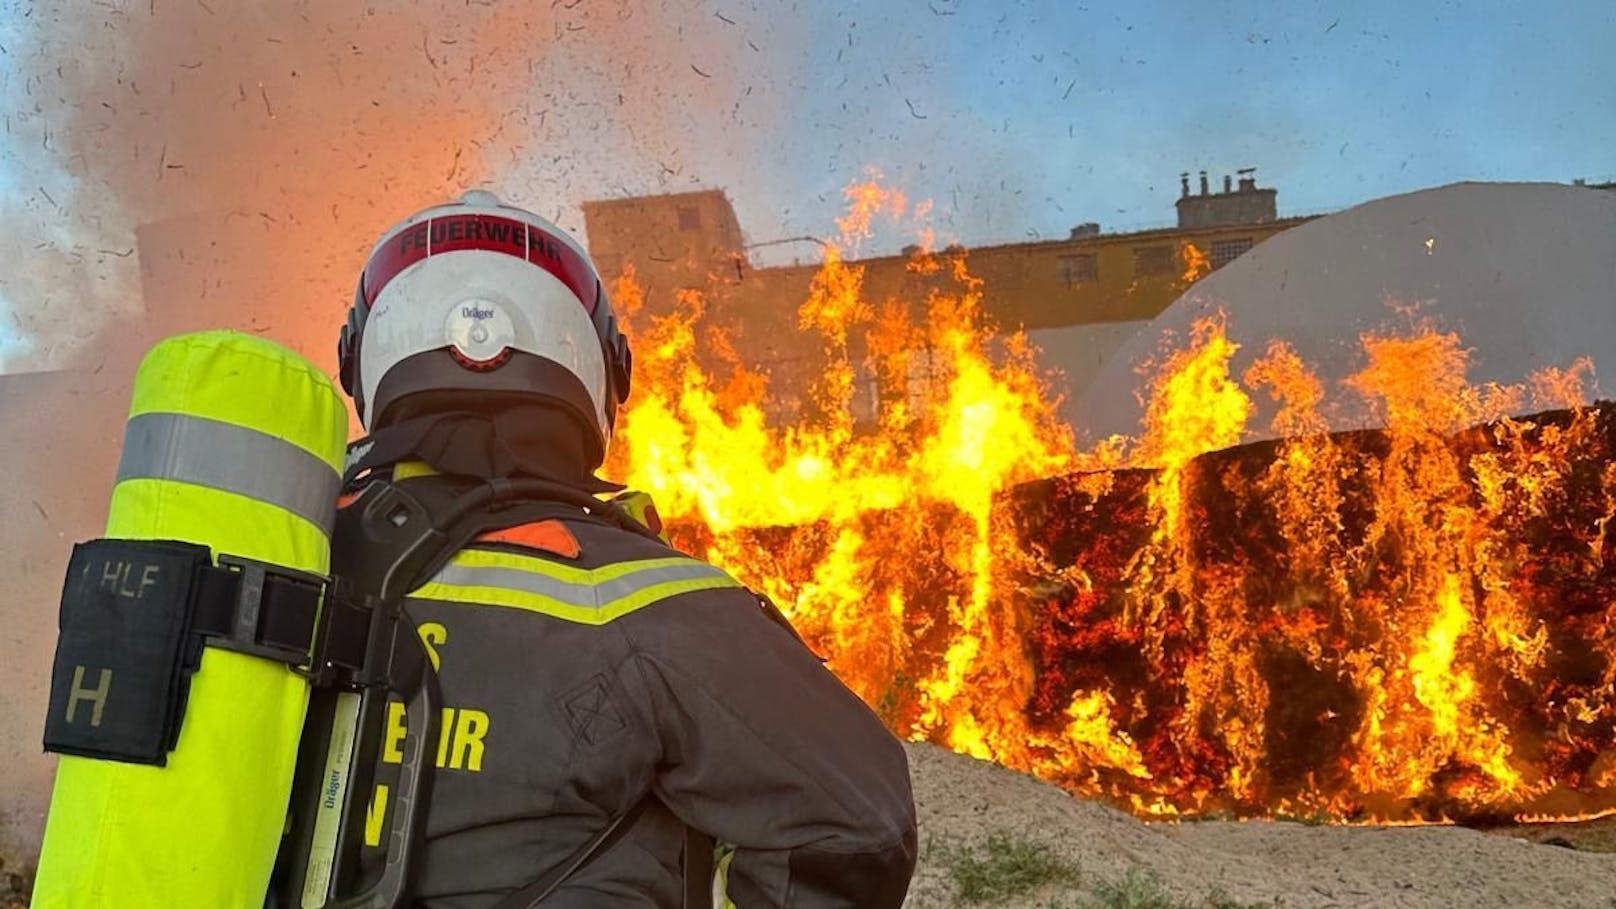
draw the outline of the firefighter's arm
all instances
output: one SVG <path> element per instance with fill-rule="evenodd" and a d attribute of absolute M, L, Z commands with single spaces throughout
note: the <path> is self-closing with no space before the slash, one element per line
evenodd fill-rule
<path fill-rule="evenodd" d="M 659 733 L 664 755 L 655 792 L 683 821 L 736 847 L 728 872 L 728 896 L 742 909 L 819 909 L 823 907 L 898 908 L 904 899 L 916 858 L 916 823 L 906 756 L 901 745 L 872 712 L 785 629 L 767 618 L 751 595 L 739 590 L 687 595 L 659 605 L 655 634 L 636 635 L 651 713 L 647 719 Z"/>

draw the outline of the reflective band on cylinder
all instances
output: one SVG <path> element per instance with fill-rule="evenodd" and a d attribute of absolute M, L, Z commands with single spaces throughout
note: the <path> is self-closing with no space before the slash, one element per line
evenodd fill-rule
<path fill-rule="evenodd" d="M 312 523 L 329 536 L 334 518 L 333 505 L 340 491 L 340 476 L 330 465 L 301 447 L 255 430 L 215 420 L 173 413 L 154 412 L 135 415 L 128 421 L 117 480 L 152 479 L 180 482 L 229 492 L 284 509 Z"/>

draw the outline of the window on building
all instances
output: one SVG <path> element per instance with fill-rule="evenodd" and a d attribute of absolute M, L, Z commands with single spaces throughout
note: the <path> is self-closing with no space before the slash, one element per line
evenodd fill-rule
<path fill-rule="evenodd" d="M 677 210 L 678 227 L 680 231 L 695 231 L 701 229 L 701 219 L 699 209 L 693 206 L 680 206 Z"/>
<path fill-rule="evenodd" d="M 907 364 L 906 391 L 907 404 L 912 414 L 923 413 L 932 390 L 934 375 L 933 355 L 931 349 L 924 348 L 910 351 Z"/>
<path fill-rule="evenodd" d="M 1060 257 L 1059 262 L 1060 275 L 1064 284 L 1069 287 L 1098 280 L 1097 256 L 1091 252 Z"/>
<path fill-rule="evenodd" d="M 1212 267 L 1217 270 L 1252 248 L 1254 242 L 1249 238 L 1226 239 L 1212 241 L 1210 255 Z"/>
<path fill-rule="evenodd" d="M 854 367 L 853 393 L 848 406 L 856 423 L 871 426 L 879 420 L 881 413 L 880 389 L 877 374 L 866 362 Z"/>
<path fill-rule="evenodd" d="M 1173 246 L 1168 245 L 1150 246 L 1134 248 L 1134 276 L 1170 275 L 1176 272 Z"/>

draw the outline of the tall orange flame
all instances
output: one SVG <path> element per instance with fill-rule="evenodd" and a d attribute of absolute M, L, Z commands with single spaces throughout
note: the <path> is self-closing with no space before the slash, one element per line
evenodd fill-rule
<path fill-rule="evenodd" d="M 1212 271 L 1211 259 L 1198 247 L 1192 242 L 1186 241 L 1179 245 L 1179 255 L 1184 265 L 1184 270 L 1180 277 L 1181 282 L 1185 284 L 1192 284 Z"/>
<path fill-rule="evenodd" d="M 775 599 L 855 690 L 903 717 L 909 732 L 937 737 L 964 751 L 993 757 L 996 743 L 1025 738 L 1021 712 L 1031 681 L 1024 654 L 1007 663 L 1002 655 L 1020 647 L 1017 618 L 995 608 L 993 574 L 1002 557 L 993 522 L 993 497 L 1016 483 L 1066 471 L 1075 464 L 1070 432 L 1055 418 L 1022 337 L 999 338 L 979 324 L 980 282 L 971 277 L 963 258 L 922 253 L 914 267 L 950 277 L 951 292 L 934 293 L 918 326 L 901 307 L 877 308 L 862 296 L 862 268 L 845 262 L 842 249 L 869 234 L 875 216 L 903 214 L 904 199 L 871 183 L 852 187 L 842 243 L 831 246 L 799 314 L 801 327 L 825 338 L 828 366 L 812 395 L 824 419 L 812 426 L 770 426 L 757 400 L 721 407 L 712 378 L 696 365 L 696 340 L 703 300 L 695 294 L 640 334 L 642 390 L 622 420 L 615 472 L 656 496 L 665 515 L 703 525 L 709 555 Z M 892 390 L 875 434 L 855 435 L 850 407 L 855 369 L 847 339 L 854 329 L 868 333 L 873 372 Z M 938 569 L 962 579 L 940 615 L 917 615 L 901 577 L 910 567 L 893 561 L 914 550 L 931 552 Z M 779 526 L 812 527 L 811 559 L 784 565 L 753 547 L 746 529 Z M 910 641 L 917 624 L 926 624 L 927 654 L 916 655 Z M 924 383 L 911 381 L 922 358 L 927 365 Z M 994 343 L 1008 351 L 999 361 L 988 353 Z"/>
<path fill-rule="evenodd" d="M 1279 341 L 1237 378 L 1224 317 L 1206 318 L 1150 372 L 1144 432 L 1085 453 L 1075 450 L 1021 336 L 998 337 L 980 318 L 984 288 L 958 249 L 916 254 L 909 268 L 941 283 L 924 301 L 868 299 L 861 267 L 843 255 L 882 218 L 904 214 L 908 201 L 871 183 L 849 189 L 850 213 L 799 311 L 799 326 L 821 337 L 826 363 L 801 422 L 771 422 L 769 396 L 793 393 L 742 367 L 695 292 L 636 332 L 641 380 L 622 427 L 613 472 L 656 496 L 683 541 L 778 602 L 834 670 L 900 733 L 1008 764 L 1155 817 L 1221 810 L 1415 822 L 1512 813 L 1588 814 L 1616 805 L 1616 577 L 1608 529 L 1616 510 L 1616 415 L 1586 404 L 1590 362 L 1542 372 L 1519 386 L 1474 386 L 1465 379 L 1468 355 L 1457 336 L 1426 324 L 1362 337 L 1364 366 L 1342 384 L 1343 400 Z M 1324 408 L 1357 400 L 1384 430 L 1330 435 Z M 1273 401 L 1275 442 L 1241 447 L 1257 394 Z M 857 376 L 876 382 L 877 418 L 856 424 L 851 412 Z M 1554 411 L 1540 418 L 1510 418 L 1528 403 Z M 698 341 L 723 367 L 699 366 Z"/>

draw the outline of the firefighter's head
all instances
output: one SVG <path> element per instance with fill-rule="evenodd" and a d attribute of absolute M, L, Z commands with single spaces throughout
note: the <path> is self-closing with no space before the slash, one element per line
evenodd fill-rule
<path fill-rule="evenodd" d="M 583 249 L 557 226 L 525 210 L 504 205 L 490 193 L 471 190 L 457 202 L 426 209 L 390 229 L 375 246 L 362 273 L 339 345 L 340 378 L 367 430 L 372 432 L 405 418 L 426 414 L 541 402 L 575 416 L 597 467 L 611 436 L 618 408 L 628 396 L 632 360 L 627 340 L 618 329 L 598 273 Z"/>

